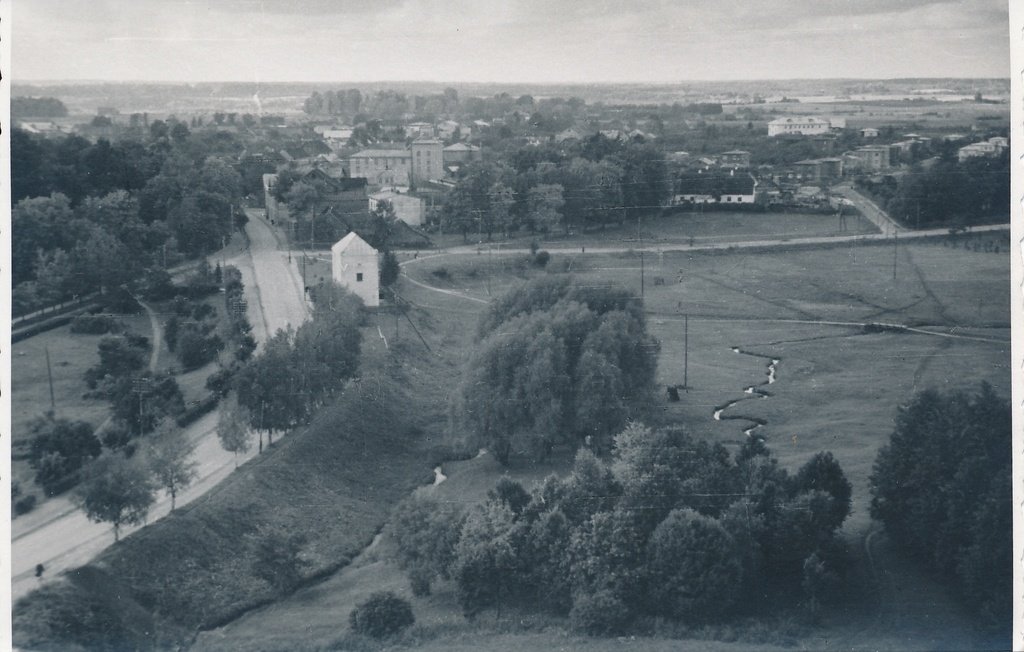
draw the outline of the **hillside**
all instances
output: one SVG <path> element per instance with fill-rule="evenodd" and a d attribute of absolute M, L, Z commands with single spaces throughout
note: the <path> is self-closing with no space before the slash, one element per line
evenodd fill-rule
<path fill-rule="evenodd" d="M 395 362 L 394 352 L 376 344 L 366 333 L 361 378 L 350 383 L 333 404 L 325 407 L 310 425 L 283 438 L 239 470 L 206 497 L 116 544 L 87 566 L 27 597 L 14 610 L 15 642 L 26 647 L 61 640 L 62 649 L 76 649 L 69 641 L 94 649 L 129 642 L 140 649 L 160 648 L 189 639 L 196 631 L 222 624 L 258 605 L 265 604 L 344 565 L 371 542 L 393 503 L 431 479 L 431 438 L 421 436 L 443 416 L 443 408 L 410 390 L 410 358 L 420 355 L 415 348 L 405 358 L 405 367 Z M 298 570 L 298 580 L 294 586 L 273 586 L 256 564 L 292 566 Z M 289 539 L 299 544 L 292 559 L 267 559 L 263 549 Z"/>

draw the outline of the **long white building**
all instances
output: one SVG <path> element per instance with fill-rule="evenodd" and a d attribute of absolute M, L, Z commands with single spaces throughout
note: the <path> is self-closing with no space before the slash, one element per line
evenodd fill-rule
<path fill-rule="evenodd" d="M 829 133 L 832 124 L 827 120 L 810 116 L 791 116 L 775 119 L 768 123 L 768 133 L 770 137 L 782 135 L 816 135 Z"/>

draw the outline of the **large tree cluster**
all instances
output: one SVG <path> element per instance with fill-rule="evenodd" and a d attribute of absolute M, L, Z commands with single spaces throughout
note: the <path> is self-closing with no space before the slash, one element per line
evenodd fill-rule
<path fill-rule="evenodd" d="M 154 121 L 149 139 L 98 140 L 95 144 L 77 135 L 47 140 L 17 129 L 12 132 L 12 274 L 16 314 L 94 291 L 104 291 L 135 282 L 146 268 L 164 267 L 184 256 L 193 256 L 219 249 L 236 224 L 231 206 L 240 206 L 241 177 L 228 157 L 236 154 L 233 147 L 210 136 L 192 136 L 184 123 L 168 124 Z"/>
<path fill-rule="evenodd" d="M 437 578 L 451 578 L 467 617 L 488 608 L 517 605 L 569 616 L 573 626 L 593 634 L 620 633 L 645 616 L 662 617 L 689 624 L 700 624 L 756 609 L 754 596 L 803 595 L 809 602 L 817 597 L 824 576 L 837 577 L 844 559 L 835 534 L 850 511 L 851 487 L 831 453 L 818 453 L 793 476 L 781 468 L 759 440 L 752 439 L 732 457 L 722 445 L 703 442 L 678 429 L 655 430 L 633 422 L 615 437 L 611 461 L 603 461 L 588 450 L 578 452 L 573 471 L 565 478 L 552 476 L 530 491 L 509 480 L 502 481 L 483 504 L 469 510 L 417 495 L 398 508 L 386 531 L 387 550 L 406 569 L 421 594 Z"/>
<path fill-rule="evenodd" d="M 982 224 L 990 220 L 1006 220 L 1010 212 L 1010 159 L 1008 151 L 999 156 L 971 158 L 961 163 L 950 157 L 931 162 L 927 167 L 917 165 L 893 184 L 878 184 L 870 188 L 884 199 L 887 211 L 905 225 L 916 228 Z"/>
<path fill-rule="evenodd" d="M 534 147 L 526 146 L 503 154 L 504 163 L 481 162 L 463 166 L 456 186 L 448 196 L 442 212 L 442 226 L 447 230 L 462 233 L 465 238 L 471 231 L 491 238 L 494 232 L 508 234 L 521 230 L 538 231 L 584 229 L 619 223 L 643 213 L 659 209 L 667 201 L 671 188 L 663 155 L 655 146 L 636 142 L 625 143 L 596 134 L 585 140 Z"/>
<path fill-rule="evenodd" d="M 488 447 L 500 462 L 507 463 L 514 450 L 524 448 L 543 458 L 558 444 L 578 445 L 589 439 L 595 449 L 607 448 L 611 437 L 630 417 L 643 412 L 653 391 L 659 344 L 647 331 L 641 301 L 624 289 L 611 286 L 588 286 L 566 276 L 546 276 L 521 286 L 495 301 L 483 316 L 478 333 L 478 344 L 451 409 L 455 433 L 475 438 Z"/>
<path fill-rule="evenodd" d="M 986 383 L 975 393 L 926 390 L 900 409 L 888 444 L 879 451 L 871 478 L 873 496 L 871 515 L 884 523 L 887 533 L 902 547 L 954 582 L 970 604 L 1000 623 L 1010 623 L 1012 591 L 1012 500 L 1011 406 Z"/>

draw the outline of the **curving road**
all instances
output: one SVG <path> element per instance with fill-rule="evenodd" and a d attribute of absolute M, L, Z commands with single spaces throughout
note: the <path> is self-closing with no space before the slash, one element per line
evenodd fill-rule
<path fill-rule="evenodd" d="M 114 542 L 111 525 L 91 522 L 65 495 L 47 501 L 36 510 L 11 521 L 11 560 L 12 600 L 16 600 L 41 585 L 56 578 L 62 571 L 85 564 Z M 300 325 L 309 316 L 296 260 L 290 264 L 273 227 L 266 222 L 262 210 L 247 209 L 249 220 L 245 230 L 250 246 L 246 249 L 229 251 L 215 257 L 227 264 L 236 266 L 242 274 L 248 302 L 248 315 L 257 344 L 262 346 L 277 329 Z M 185 429 L 186 435 L 193 444 L 198 476 L 197 480 L 176 498 L 179 508 L 203 495 L 231 473 L 236 465 L 257 454 L 255 447 L 248 453 L 237 458 L 222 449 L 216 436 L 217 412 L 212 412 Z M 170 497 L 161 494 L 147 518 L 152 522 L 170 513 Z M 159 324 L 154 322 L 154 357 L 161 338 Z M 122 534 L 126 536 L 144 526 L 122 527 Z M 36 564 L 43 564 L 45 570 L 41 579 L 35 577 Z"/>

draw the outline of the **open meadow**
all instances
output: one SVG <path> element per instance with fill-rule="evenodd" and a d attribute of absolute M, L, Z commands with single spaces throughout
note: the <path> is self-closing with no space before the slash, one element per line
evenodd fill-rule
<path fill-rule="evenodd" d="M 659 393 L 651 419 L 659 425 L 681 424 L 697 435 L 735 448 L 751 428 L 764 437 L 780 464 L 794 471 L 818 451 L 831 450 L 853 486 L 853 510 L 842 531 L 854 562 L 843 599 L 822 612 L 821 629 L 781 619 L 680 633 L 698 649 L 773 649 L 774 645 L 812 649 L 955 649 L 985 647 L 992 644 L 947 589 L 927 578 L 915 563 L 897 554 L 869 515 L 869 475 L 879 448 L 888 440 L 897 408 L 925 387 L 974 389 L 984 380 L 1005 396 L 1009 391 L 1008 257 L 936 239 L 908 244 L 854 244 L 808 249 L 769 249 L 753 252 L 648 252 L 644 257 L 644 296 L 650 331 L 661 341 L 658 384 L 680 387 L 678 403 Z M 407 302 L 411 322 L 383 310 L 374 317 L 379 335 L 387 338 L 413 379 L 417 409 L 435 415 L 425 437 L 442 438 L 444 405 L 472 348 L 472 333 L 487 301 L 520 281 L 542 274 L 573 273 L 596 283 L 615 282 L 639 292 L 641 263 L 639 252 L 554 254 L 543 269 L 524 254 L 491 254 L 425 254 L 404 265 L 398 292 Z M 463 619 L 451 586 L 442 582 L 430 597 L 412 597 L 405 575 L 370 549 L 323 582 L 199 637 L 195 649 L 288 650 L 300 639 L 311 651 L 343 642 L 349 611 L 370 593 L 386 587 L 411 600 L 419 623 L 393 645 L 398 649 L 592 649 L 601 642 L 566 634 L 564 622 L 528 614 L 489 614 L 470 622 Z M 444 483 L 420 489 L 456 505 L 478 503 L 502 476 L 531 485 L 550 473 L 566 473 L 571 460 L 563 451 L 540 467 L 521 457 L 506 470 L 488 455 L 442 463 Z M 657 638 L 607 642 L 614 648 L 673 649 L 679 643 Z"/>

